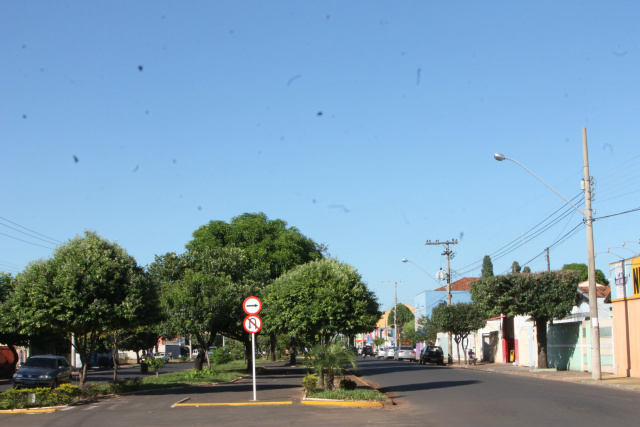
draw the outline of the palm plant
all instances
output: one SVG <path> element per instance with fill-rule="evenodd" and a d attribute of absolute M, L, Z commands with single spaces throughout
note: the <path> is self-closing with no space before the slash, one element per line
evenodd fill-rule
<path fill-rule="evenodd" d="M 321 389 L 325 387 L 325 373 L 326 375 L 326 388 L 331 391 L 334 386 L 334 381 L 335 375 L 344 375 L 344 365 L 350 364 L 354 370 L 357 369 L 356 358 L 355 354 L 352 350 L 348 348 L 341 341 L 333 341 L 326 345 L 321 344 L 315 347 L 312 352 L 313 359 L 312 362 L 318 378 L 318 385 Z"/>

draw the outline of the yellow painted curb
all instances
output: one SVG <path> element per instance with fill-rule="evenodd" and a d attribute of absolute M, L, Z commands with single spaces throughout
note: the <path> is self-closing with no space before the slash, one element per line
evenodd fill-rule
<path fill-rule="evenodd" d="M 28 413 L 45 413 L 54 412 L 57 410 L 54 408 L 36 408 L 34 409 L 27 409 L 5 410 L 0 410 L 0 414 L 9 414 Z"/>
<path fill-rule="evenodd" d="M 172 406 L 196 407 L 217 406 L 246 406 L 269 405 L 290 405 L 294 403 L 291 401 L 285 401 L 281 402 L 248 402 L 226 403 L 177 403 Z"/>
<path fill-rule="evenodd" d="M 332 406 L 349 406 L 354 407 L 358 406 L 363 407 L 383 407 L 384 405 L 379 402 L 357 402 L 337 401 L 323 400 L 325 401 L 307 400 L 303 400 L 300 404 L 307 405 Z"/>

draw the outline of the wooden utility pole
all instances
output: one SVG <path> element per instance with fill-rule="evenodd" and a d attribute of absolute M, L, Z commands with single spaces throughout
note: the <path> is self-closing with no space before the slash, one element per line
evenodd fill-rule
<path fill-rule="evenodd" d="M 441 254 L 447 256 L 447 267 L 446 278 L 447 282 L 446 286 L 447 296 L 447 305 L 451 307 L 451 283 L 450 264 L 450 260 L 454 254 L 448 246 L 459 243 L 456 239 L 451 239 L 453 240 L 441 242 L 437 240 L 434 242 L 427 240 L 426 245 L 441 245 L 441 244 L 445 246 L 445 251 Z M 449 331 L 448 336 L 448 356 L 450 363 L 453 359 L 452 350 L 453 352 L 452 339 L 452 335 Z"/>

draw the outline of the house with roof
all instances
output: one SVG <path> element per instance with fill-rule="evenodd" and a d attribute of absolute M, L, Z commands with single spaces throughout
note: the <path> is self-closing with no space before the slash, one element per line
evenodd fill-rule
<path fill-rule="evenodd" d="M 576 292 L 576 302 L 570 313 L 562 319 L 553 319 L 547 326 L 547 363 L 549 368 L 587 372 L 591 370 L 591 322 L 589 306 L 588 282 L 581 282 Z M 513 363 L 523 366 L 536 367 L 538 362 L 537 327 L 533 319 L 528 316 L 519 316 L 509 317 L 503 315 L 487 320 L 485 327 L 477 332 L 470 340 L 470 346 L 475 349 L 478 358 L 484 361 L 499 363 Z M 613 373 L 613 348 L 612 317 L 610 305 L 607 303 L 610 290 L 609 286 L 597 285 L 598 320 L 600 329 L 601 371 Z"/>

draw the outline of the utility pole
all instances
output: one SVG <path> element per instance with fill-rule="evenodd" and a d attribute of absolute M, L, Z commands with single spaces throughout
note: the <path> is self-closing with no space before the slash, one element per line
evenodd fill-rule
<path fill-rule="evenodd" d="M 445 246 L 445 250 L 441 255 L 446 255 L 447 259 L 447 268 L 446 277 L 447 283 L 446 287 L 447 295 L 447 305 L 451 307 L 451 283 L 450 264 L 450 260 L 454 254 L 450 249 L 449 245 L 457 244 L 458 242 L 455 238 L 449 241 L 441 242 L 437 240 L 434 242 L 427 240 L 426 245 L 439 245 L 441 244 Z M 448 336 L 448 355 L 449 361 L 450 363 L 453 359 L 452 335 L 449 331 Z"/>
<path fill-rule="evenodd" d="M 595 260 L 593 230 L 593 222 L 591 202 L 592 202 L 591 183 L 591 178 L 589 172 L 589 167 L 586 128 L 583 128 L 583 150 L 584 172 L 584 186 L 585 208 L 584 213 L 587 233 L 587 237 L 589 296 L 589 304 L 591 323 L 591 345 L 592 367 L 592 379 L 598 381 L 602 379 L 601 371 L 600 335 L 597 302 L 597 295 L 595 273 Z"/>
<path fill-rule="evenodd" d="M 398 343 L 398 339 L 397 316 L 397 285 L 403 283 L 401 282 L 384 282 L 381 284 L 393 284 L 394 286 L 394 331 L 395 339 L 394 343 L 396 348 L 399 347 Z M 397 354 L 397 349 L 396 349 L 396 353 L 393 354 Z"/>
<path fill-rule="evenodd" d="M 547 267 L 547 271 L 551 272 L 550 267 L 550 262 L 549 247 L 547 247 L 546 250 Z"/>

